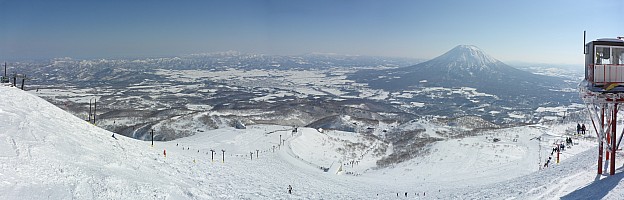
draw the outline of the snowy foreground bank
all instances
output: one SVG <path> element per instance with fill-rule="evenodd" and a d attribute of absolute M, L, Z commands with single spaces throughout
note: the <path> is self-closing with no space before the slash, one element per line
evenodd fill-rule
<path fill-rule="evenodd" d="M 0 195 L 0 199 L 396 199 L 398 194 L 403 199 L 407 191 L 408 198 L 435 199 L 600 199 L 624 199 L 621 163 L 616 176 L 596 176 L 594 140 L 579 138 L 576 145 L 562 152 L 560 164 L 552 163 L 549 168 L 538 170 L 550 153 L 551 142 L 561 139 L 566 127 L 551 127 L 531 126 L 503 129 L 489 135 L 441 141 L 430 146 L 430 154 L 383 169 L 374 169 L 374 158 L 363 156 L 357 165 L 346 165 L 336 150 L 341 145 L 332 139 L 357 140 L 353 133 L 339 132 L 320 133 L 313 129 L 301 128 L 295 134 L 291 127 L 264 125 L 250 126 L 245 129 L 219 129 L 168 142 L 156 142 L 140 141 L 120 136 L 112 137 L 112 133 L 90 124 L 33 95 L 11 87 L 0 86 Z M 496 143 L 490 141 L 493 136 L 503 139 Z M 292 195 L 287 192 L 288 184 L 293 186 Z M 280 135 L 286 142 L 279 146 Z M 320 167 L 329 168 L 326 173 Z M 534 137 L 542 137 L 540 142 Z"/>

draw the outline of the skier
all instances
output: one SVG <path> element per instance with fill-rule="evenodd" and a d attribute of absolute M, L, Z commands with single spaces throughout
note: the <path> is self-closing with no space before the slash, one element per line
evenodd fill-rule
<path fill-rule="evenodd" d="M 408 195 L 407 191 L 406 193 L 405 191 L 405 197 L 409 196 Z"/>
<path fill-rule="evenodd" d="M 163 152 L 164 156 L 165 158 L 166 156 L 166 150 L 165 148 Z"/>
<path fill-rule="evenodd" d="M 549 164 L 550 160 L 551 162 L 551 158 L 550 156 L 544 165 L 544 168 L 547 168 Z"/>
<path fill-rule="evenodd" d="M 582 131 L 583 136 L 586 132 L 585 133 L 586 129 L 585 124 L 582 124 L 581 131 L 582 129 Z"/>
<path fill-rule="evenodd" d="M 292 194 L 292 187 L 290 184 L 287 189 L 288 189 L 288 193 L 291 194 Z"/>
<path fill-rule="evenodd" d="M 113 132 L 112 136 L 113 138 L 117 140 L 117 139 L 114 134 Z"/>
<path fill-rule="evenodd" d="M 577 124 L 577 134 L 580 134 L 582 129 L 581 125 L 578 123 Z"/>

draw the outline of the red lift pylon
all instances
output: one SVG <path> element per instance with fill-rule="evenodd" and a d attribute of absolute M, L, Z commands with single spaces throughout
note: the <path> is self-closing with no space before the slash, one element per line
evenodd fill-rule
<path fill-rule="evenodd" d="M 611 99 L 611 102 L 596 103 L 586 102 L 586 103 L 594 129 L 596 133 L 598 145 L 598 174 L 603 174 L 603 162 L 608 165 L 610 175 L 615 175 L 615 161 L 617 149 L 619 149 L 619 145 L 623 137 L 624 132 L 622 132 L 618 138 L 617 133 L 617 121 L 618 105 L 620 102 L 624 102 L 624 98 L 619 98 L 618 101 Z M 594 100 L 599 100 L 595 98 L 591 98 Z M 592 100 L 588 99 L 584 98 L 584 100 Z"/>

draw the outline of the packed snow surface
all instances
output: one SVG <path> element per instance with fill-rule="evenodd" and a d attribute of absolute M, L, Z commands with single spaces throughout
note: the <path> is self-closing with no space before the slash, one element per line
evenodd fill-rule
<path fill-rule="evenodd" d="M 624 195 L 620 181 L 624 177 L 619 163 L 616 176 L 596 175 L 596 151 L 593 138 L 575 137 L 575 145 L 562 152 L 560 164 L 552 163 L 547 169 L 539 167 L 550 154 L 552 145 L 565 137 L 566 126 L 526 126 L 496 130 L 489 134 L 458 139 L 449 139 L 429 145 L 429 153 L 390 167 L 379 169 L 375 167 L 376 156 L 361 151 L 357 164 L 352 164 L 337 149 L 350 142 L 365 142 L 355 133 L 300 128 L 295 133 L 292 126 L 252 125 L 245 129 L 223 128 L 168 142 L 141 141 L 119 136 L 90 124 L 33 95 L 11 87 L 0 86 L 0 160 L 0 199 L 394 199 L 397 195 L 415 198 L 450 199 L 623 199 Z M 293 186 L 292 195 L 287 192 L 288 184 Z M 371 141 L 370 145 L 381 145 L 379 141 Z"/>

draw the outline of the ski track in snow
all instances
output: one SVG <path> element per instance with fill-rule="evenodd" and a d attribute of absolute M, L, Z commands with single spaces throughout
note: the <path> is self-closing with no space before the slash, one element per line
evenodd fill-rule
<path fill-rule="evenodd" d="M 117 141 L 111 137 L 112 133 L 94 126 L 33 95 L 11 87 L 0 86 L 0 92 L 6 96 L 0 99 L 0 199 L 395 199 L 398 192 L 402 198 L 407 191 L 409 198 L 419 198 L 436 199 L 623 199 L 624 189 L 619 183 L 624 176 L 620 165 L 615 176 L 595 175 L 596 150 L 592 145 L 595 141 L 579 139 L 579 145 L 563 152 L 561 163 L 539 171 L 535 168 L 537 160 L 536 148 L 548 147 L 550 141 L 535 142 L 528 139 L 540 135 L 554 140 L 563 136 L 545 133 L 542 129 L 527 127 L 504 129 L 496 133 L 506 141 L 499 143 L 488 143 L 484 136 L 448 140 L 432 144 L 431 148 L 438 151 L 385 169 L 371 170 L 375 158 L 362 151 L 360 166 L 343 166 L 347 170 L 363 173 L 360 177 L 336 173 L 337 168 L 347 161 L 330 151 L 341 145 L 324 138 L 329 135 L 347 140 L 355 138 L 350 133 L 332 132 L 322 134 L 313 129 L 302 128 L 292 136 L 290 127 L 267 125 L 249 126 L 245 129 L 223 128 L 172 141 L 152 143 L 119 136 Z M 279 144 L 279 134 L 287 142 L 273 153 L 272 146 Z M 337 163 L 327 173 L 319 169 L 331 163 Z M 519 134 L 519 142 L 508 142 L 509 137 Z M 293 194 L 288 195 L 286 189 L 289 184 L 293 186 Z M 213 161 L 210 154 L 211 149 L 216 150 Z M 221 149 L 226 149 L 223 163 Z M 327 158 L 325 153 L 337 156 Z M 322 141 L 328 144 L 310 143 Z M 546 156 L 548 148 L 541 152 Z M 166 149 L 167 157 L 162 154 Z"/>

